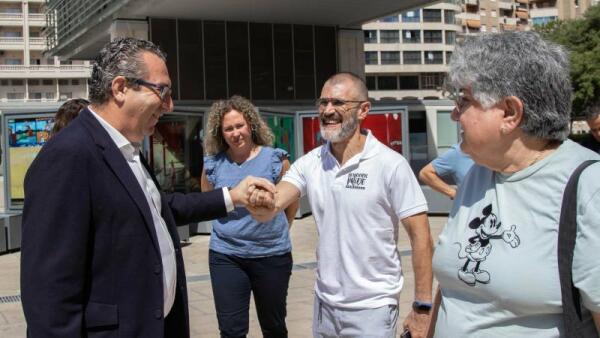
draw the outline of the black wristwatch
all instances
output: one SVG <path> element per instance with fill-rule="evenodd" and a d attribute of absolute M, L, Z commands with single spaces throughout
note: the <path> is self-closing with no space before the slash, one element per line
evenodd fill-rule
<path fill-rule="evenodd" d="M 432 307 L 432 303 L 415 300 L 412 304 L 412 306 L 413 310 L 418 311 L 427 312 L 431 311 Z"/>

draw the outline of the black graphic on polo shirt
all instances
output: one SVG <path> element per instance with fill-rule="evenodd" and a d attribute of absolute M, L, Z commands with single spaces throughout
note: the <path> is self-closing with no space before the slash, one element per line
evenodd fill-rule
<path fill-rule="evenodd" d="M 365 188 L 366 183 L 368 175 L 369 174 L 363 173 L 349 173 L 347 179 L 347 181 L 346 188 L 353 189 L 357 189 L 364 190 Z"/>
<path fill-rule="evenodd" d="M 516 225 L 512 225 L 510 230 L 504 230 L 501 223 L 493 212 L 491 204 L 483 209 L 483 216 L 474 218 L 469 224 L 469 228 L 476 230 L 474 236 L 468 238 L 468 244 L 463 248 L 461 242 L 456 242 L 459 246 L 458 258 L 467 260 L 458 271 L 458 278 L 470 286 L 474 286 L 477 282 L 485 284 L 489 283 L 491 279 L 489 272 L 481 268 L 481 265 L 491 253 L 492 249 L 492 240 L 501 239 L 513 248 L 516 248 L 520 243 L 520 237 L 515 233 Z"/>

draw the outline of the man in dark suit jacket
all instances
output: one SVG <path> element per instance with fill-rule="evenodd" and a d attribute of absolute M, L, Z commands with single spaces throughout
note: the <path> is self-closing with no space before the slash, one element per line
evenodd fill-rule
<path fill-rule="evenodd" d="M 249 177 L 232 190 L 224 189 L 206 193 L 174 194 L 159 193 L 156 179 L 139 153 L 139 146 L 145 136 L 151 135 L 160 116 L 173 109 L 170 80 L 163 53 L 151 42 L 127 38 L 111 42 L 102 49 L 95 62 L 90 83 L 90 106 L 76 119 L 47 143 L 32 164 L 26 176 L 21 263 L 21 284 L 22 302 L 30 337 L 190 337 L 185 274 L 176 225 L 224 216 L 234 205 L 247 203 L 247 190 L 251 185 L 273 189 L 266 181 Z"/>

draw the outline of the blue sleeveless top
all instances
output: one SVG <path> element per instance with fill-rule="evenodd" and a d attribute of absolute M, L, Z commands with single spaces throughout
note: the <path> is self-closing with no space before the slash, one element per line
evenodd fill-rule
<path fill-rule="evenodd" d="M 288 223 L 284 212 L 280 212 L 270 221 L 266 223 L 260 223 L 253 219 L 245 207 L 237 207 L 226 217 L 212 221 L 212 232 L 209 246 L 211 250 L 224 254 L 247 258 L 253 258 L 285 254 L 291 251 L 291 245 L 288 228 Z M 283 150 L 262 146 L 258 154 L 253 158 L 241 164 L 237 164 L 229 159 L 224 152 L 204 158 L 204 165 L 206 176 L 215 189 L 235 186 L 244 178 L 249 175 L 266 178 L 274 183 L 279 179 L 283 161 L 289 155 Z"/>

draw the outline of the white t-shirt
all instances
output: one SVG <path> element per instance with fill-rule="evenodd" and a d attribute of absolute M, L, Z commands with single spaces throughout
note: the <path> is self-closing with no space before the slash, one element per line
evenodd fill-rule
<path fill-rule="evenodd" d="M 351 158 L 342 168 L 330 152 L 329 144 L 316 148 L 296 161 L 282 179 L 296 186 L 302 194 L 308 196 L 318 230 L 316 295 L 323 301 L 332 306 L 353 309 L 369 309 L 396 303 L 403 283 L 399 254 L 397 248 L 398 226 L 399 220 L 427 210 L 426 201 L 413 173 L 407 162 L 401 155 L 382 144 L 369 131 L 363 151 Z"/>
<path fill-rule="evenodd" d="M 437 244 L 433 262 L 435 275 L 442 289 L 442 300 L 435 331 L 437 337 L 559 337 L 563 327 L 561 297 L 557 257 L 558 226 L 564 189 L 571 174 L 580 163 L 589 159 L 600 159 L 599 155 L 567 140 L 553 153 L 536 164 L 511 175 L 500 174 L 477 165 L 469 172 L 457 197 L 451 214 Z M 580 177 L 577 199 L 577 236 L 573 264 L 573 279 L 581 294 L 584 308 L 600 313 L 600 162 L 587 168 Z M 590 333 L 595 329 L 586 310 Z"/>

